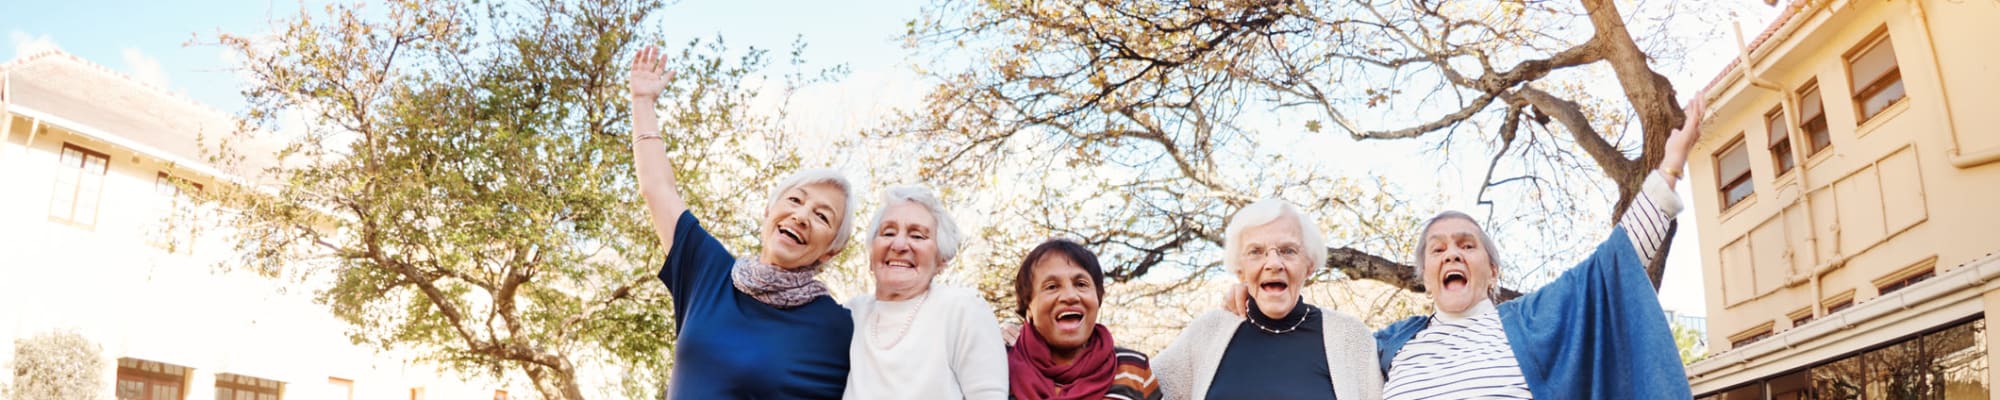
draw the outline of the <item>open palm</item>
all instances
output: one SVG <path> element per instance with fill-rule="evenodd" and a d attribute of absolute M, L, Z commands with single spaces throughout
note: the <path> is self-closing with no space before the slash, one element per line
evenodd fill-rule
<path fill-rule="evenodd" d="M 628 84 L 635 98 L 657 98 L 673 77 L 673 73 L 665 70 L 665 58 L 656 46 L 648 46 L 643 49 L 633 58 L 628 77 Z"/>

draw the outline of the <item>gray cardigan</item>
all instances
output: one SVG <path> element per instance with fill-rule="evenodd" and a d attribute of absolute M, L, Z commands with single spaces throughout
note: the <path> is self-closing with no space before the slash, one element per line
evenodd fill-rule
<path fill-rule="evenodd" d="M 1223 310 L 1212 310 L 1191 321 L 1174 342 L 1152 359 L 1152 368 L 1166 400 L 1188 399 L 1204 400 L 1226 350 L 1243 318 Z M 1376 343 L 1369 329 L 1358 320 L 1344 313 L 1315 307 L 1322 314 L 1325 354 L 1337 398 L 1344 400 L 1380 400 L 1383 395 L 1383 381 L 1376 355 Z"/>

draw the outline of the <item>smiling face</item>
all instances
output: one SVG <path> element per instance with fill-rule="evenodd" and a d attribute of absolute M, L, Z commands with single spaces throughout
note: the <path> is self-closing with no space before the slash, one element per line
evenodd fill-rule
<path fill-rule="evenodd" d="M 1455 313 L 1460 313 L 1489 298 L 1491 289 L 1499 272 L 1485 243 L 1481 241 L 1479 227 L 1471 221 L 1463 218 L 1443 218 L 1433 223 L 1424 233 L 1423 262 L 1423 277 L 1426 290 L 1440 311 Z"/>
<path fill-rule="evenodd" d="M 1240 242 L 1237 253 L 1230 256 L 1237 257 L 1239 267 L 1236 272 L 1241 282 L 1249 288 L 1251 296 L 1265 315 L 1271 318 L 1282 318 L 1296 306 L 1311 263 L 1304 247 L 1302 229 L 1296 217 L 1281 216 L 1265 224 L 1247 229 L 1237 238 Z"/>
<path fill-rule="evenodd" d="M 870 269 L 876 282 L 876 298 L 884 300 L 903 300 L 919 295 L 928 289 L 931 279 L 942 269 L 936 237 L 937 219 L 922 205 L 907 201 L 895 201 L 883 211 L 880 227 L 870 234 L 869 251 Z"/>
<path fill-rule="evenodd" d="M 1101 293 L 1089 272 L 1061 252 L 1046 253 L 1033 264 L 1029 289 L 1031 294 L 1026 317 L 1032 326 L 1047 342 L 1059 365 L 1068 363 L 1087 344 L 1096 326 Z"/>
<path fill-rule="evenodd" d="M 847 201 L 845 192 L 833 183 L 813 183 L 786 189 L 767 209 L 760 231 L 761 248 L 760 261 L 784 269 L 795 269 L 825 263 L 841 250 L 832 247 L 846 214 L 845 205 Z"/>

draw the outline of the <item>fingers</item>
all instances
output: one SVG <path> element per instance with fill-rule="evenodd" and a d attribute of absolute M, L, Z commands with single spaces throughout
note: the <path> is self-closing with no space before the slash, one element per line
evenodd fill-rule
<path fill-rule="evenodd" d="M 632 70 L 654 74 L 658 75 L 663 67 L 662 57 L 657 47 L 649 45 L 642 49 L 634 55 L 632 63 Z"/>

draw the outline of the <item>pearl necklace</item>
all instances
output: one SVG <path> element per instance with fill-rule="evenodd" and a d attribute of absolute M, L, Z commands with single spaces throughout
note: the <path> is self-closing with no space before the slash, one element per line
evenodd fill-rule
<path fill-rule="evenodd" d="M 905 319 L 904 323 L 893 340 L 885 343 L 879 336 L 880 330 L 880 317 L 883 312 L 879 309 L 875 312 L 871 313 L 871 324 L 870 335 L 876 343 L 883 343 L 882 348 L 892 348 L 904 338 L 907 334 L 914 322 L 914 318 L 918 315 L 928 299 L 929 292 L 927 289 L 924 294 L 920 297 L 916 306 Z"/>
<path fill-rule="evenodd" d="M 1265 326 L 1257 322 L 1257 320 L 1254 316 L 1246 315 L 1246 320 L 1254 326 L 1262 331 L 1272 334 L 1285 334 L 1296 330 L 1312 315 L 1313 307 L 1306 307 L 1304 315 L 1290 327 L 1282 329 L 1276 329 Z M 1251 308 L 1246 307 L 1246 311 Z"/>

